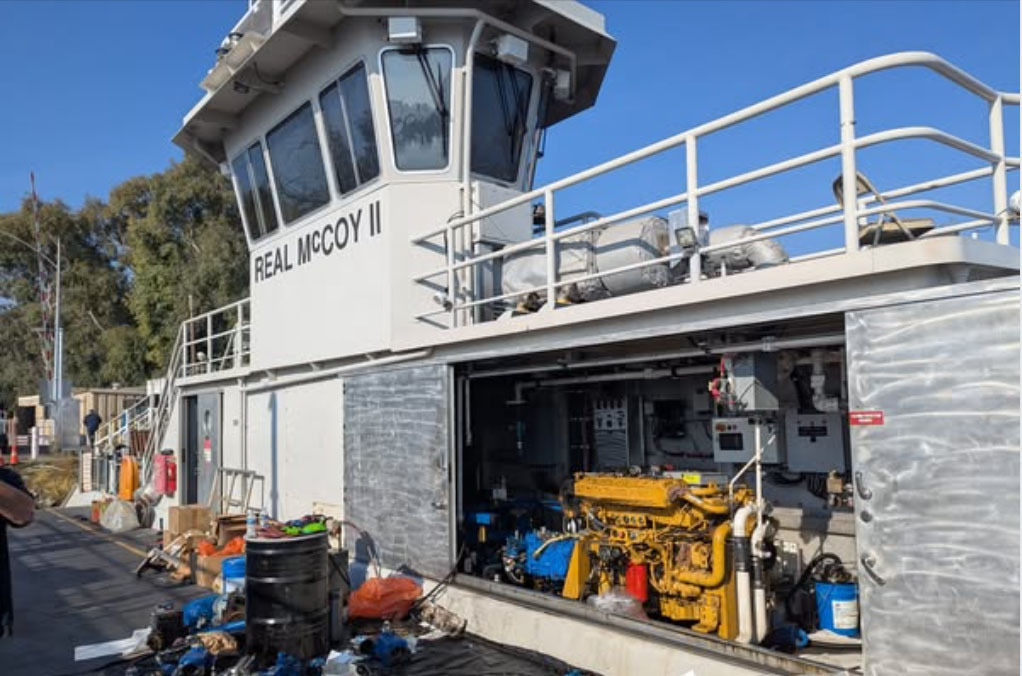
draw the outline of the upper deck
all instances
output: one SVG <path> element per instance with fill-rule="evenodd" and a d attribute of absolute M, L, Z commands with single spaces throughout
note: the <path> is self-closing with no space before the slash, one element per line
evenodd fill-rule
<path fill-rule="evenodd" d="M 537 188 L 532 186 L 543 130 L 594 103 L 614 46 L 599 15 L 575 3 L 543 2 L 500 5 L 499 17 L 456 3 L 417 3 L 412 7 L 261 1 L 242 19 L 232 48 L 207 77 L 208 91 L 174 140 L 231 170 L 240 199 L 251 251 L 251 311 L 242 303 L 218 329 L 209 316 L 193 323 L 183 345 L 207 345 L 198 364 L 183 358 L 183 375 L 215 372 L 216 341 L 244 324 L 245 337 L 229 344 L 246 358 L 228 360 L 232 368 L 280 369 L 549 330 L 599 334 L 602 324 L 658 313 L 717 313 L 782 297 L 810 304 L 1018 273 L 1019 253 L 1012 240 L 1008 177 L 1020 164 L 1004 147 L 1004 107 L 1019 105 L 1019 94 L 999 91 L 931 54 L 911 51 L 864 61 L 590 169 Z M 880 71 L 905 72 L 921 66 L 982 107 L 983 141 L 969 140 L 924 123 L 856 134 L 856 86 Z M 828 94 L 837 104 L 827 112 L 838 142 L 704 182 L 699 150 L 715 135 Z M 629 167 L 670 157 L 680 152 L 675 190 L 650 202 L 623 175 Z M 741 191 L 780 179 L 792 196 L 833 195 L 814 208 L 762 213 Z M 611 185 L 623 206 L 603 215 L 578 204 L 577 190 Z M 913 165 L 915 181 L 876 187 L 870 180 L 898 164 Z M 733 195 L 748 220 L 717 219 L 717 206 Z M 955 160 L 926 165 L 919 144 L 941 148 Z M 800 173 L 809 168 L 831 172 L 827 181 Z M 875 148 L 895 148 L 880 161 L 868 154 Z M 245 38 L 260 20 L 264 32 Z"/>

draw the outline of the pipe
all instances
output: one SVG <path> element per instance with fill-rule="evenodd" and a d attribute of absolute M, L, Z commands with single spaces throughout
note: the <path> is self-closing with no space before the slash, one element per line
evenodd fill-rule
<path fill-rule="evenodd" d="M 812 365 L 811 385 L 813 392 L 812 404 L 819 412 L 836 412 L 839 407 L 839 399 L 835 397 L 826 397 L 824 387 L 826 377 L 824 367 L 824 363 L 825 355 L 823 350 L 817 349 L 812 351 L 811 355 Z"/>
<path fill-rule="evenodd" d="M 757 644 L 763 640 L 768 630 L 768 624 L 765 583 L 763 567 L 762 544 L 769 526 L 768 522 L 763 521 L 755 528 L 751 537 L 752 569 L 752 582 L 754 613 L 754 639 Z"/>
<path fill-rule="evenodd" d="M 735 640 L 739 643 L 747 644 L 751 642 L 753 634 L 753 614 L 750 572 L 749 539 L 746 533 L 749 518 L 757 511 L 755 505 L 745 505 L 738 510 L 734 517 L 733 534 L 734 550 L 734 565 L 736 584 L 736 593 L 738 608 L 738 634 Z"/>
<path fill-rule="evenodd" d="M 727 567 L 726 550 L 727 540 L 731 532 L 731 526 L 730 522 L 724 522 L 714 529 L 712 537 L 712 562 L 710 572 L 700 571 L 695 572 L 687 571 L 678 572 L 675 577 L 679 582 L 710 588 L 717 587 L 724 583 Z"/>
<path fill-rule="evenodd" d="M 304 373 L 260 383 L 243 388 L 246 393 L 254 393 L 281 388 L 310 381 L 325 379 L 366 368 L 396 364 L 415 360 L 428 358 L 432 353 L 432 348 L 408 353 L 396 354 L 381 358 L 342 365 L 337 367 Z"/>
<path fill-rule="evenodd" d="M 462 153 L 461 164 L 463 201 L 462 206 L 462 216 L 471 216 L 473 209 L 473 203 L 471 179 L 471 147 L 475 51 L 485 23 L 482 19 L 477 19 L 475 23 L 468 43 L 464 62 L 461 122 L 462 131 L 460 140 Z M 475 256 L 475 232 L 480 224 L 474 221 L 470 228 L 459 228 L 459 247 L 462 256 Z M 475 300 L 477 270 L 465 269 L 464 286 L 468 288 L 470 300 Z M 473 322 L 479 322 L 481 315 L 482 306 L 475 306 L 473 314 Z M 452 296 L 452 301 L 456 304 L 458 298 Z"/>
<path fill-rule="evenodd" d="M 709 503 L 691 493 L 687 492 L 680 495 L 681 499 L 710 514 L 721 515 L 729 514 L 730 508 L 727 503 Z"/>
<path fill-rule="evenodd" d="M 639 362 L 704 357 L 708 355 L 756 352 L 772 352 L 783 349 L 843 346 L 845 342 L 845 335 L 840 333 L 785 339 L 775 339 L 768 337 L 755 341 L 731 344 L 721 344 L 713 346 L 670 352 L 648 353 L 626 357 L 607 358 L 561 364 L 530 367 L 516 367 L 471 373 L 467 377 L 474 379 L 541 372 L 560 371 L 635 363 Z"/>

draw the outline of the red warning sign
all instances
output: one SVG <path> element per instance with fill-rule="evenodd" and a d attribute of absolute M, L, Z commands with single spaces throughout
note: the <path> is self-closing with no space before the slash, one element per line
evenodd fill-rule
<path fill-rule="evenodd" d="M 884 415 L 883 411 L 849 411 L 849 425 L 861 426 L 880 425 L 884 425 Z"/>

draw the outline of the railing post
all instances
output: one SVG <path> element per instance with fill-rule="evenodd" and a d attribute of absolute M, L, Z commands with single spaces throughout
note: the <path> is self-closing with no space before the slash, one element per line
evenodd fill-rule
<path fill-rule="evenodd" d="M 189 365 L 187 359 L 188 340 L 185 338 L 186 334 L 184 322 L 182 323 L 179 330 L 180 332 L 180 342 L 181 346 L 180 357 L 180 361 L 176 370 L 185 375 L 189 375 Z M 167 378 L 176 377 L 179 373 L 169 373 L 165 374 Z M 171 357 L 171 367 L 174 367 L 174 361 Z"/>
<path fill-rule="evenodd" d="M 457 304 L 458 293 L 456 287 L 456 274 L 454 268 L 455 260 L 454 245 L 454 228 L 448 224 L 445 236 L 446 240 L 447 291 L 449 301 L 451 305 L 451 328 L 459 326 L 459 320 Z"/>
<path fill-rule="evenodd" d="M 243 309 L 243 304 L 239 303 L 237 307 L 237 318 L 236 327 L 234 335 L 233 365 L 236 368 L 242 367 L 241 360 L 242 327 L 244 314 Z"/>
<path fill-rule="evenodd" d="M 686 175 L 687 217 L 688 225 L 695 233 L 699 233 L 700 229 L 698 194 L 697 155 L 696 137 L 691 135 L 685 139 L 686 159 Z M 696 250 L 689 259 L 689 279 L 691 283 L 697 283 L 701 281 L 701 249 L 705 242 L 698 241 Z"/>
<path fill-rule="evenodd" d="M 213 351 L 212 350 L 212 314 L 207 314 L 206 319 L 206 372 L 211 374 L 212 370 Z"/>
<path fill-rule="evenodd" d="M 1008 202 L 1007 189 L 1003 117 L 1003 98 L 998 95 L 990 105 L 989 116 L 990 150 L 999 157 L 993 166 L 992 180 L 994 212 L 997 216 L 996 229 L 996 243 L 1006 245 L 1010 243 L 1009 234 Z"/>
<path fill-rule="evenodd" d="M 852 76 L 844 73 L 839 80 L 840 131 L 841 145 L 843 204 L 845 253 L 851 253 L 859 250 L 859 228 L 857 220 L 858 204 L 855 147 L 855 123 Z"/>
<path fill-rule="evenodd" d="M 555 309 L 556 303 L 557 262 L 556 257 L 556 242 L 553 238 L 555 225 L 554 204 L 553 191 L 548 189 L 544 193 L 545 250 L 546 258 L 546 304 L 544 309 L 549 310 Z"/>

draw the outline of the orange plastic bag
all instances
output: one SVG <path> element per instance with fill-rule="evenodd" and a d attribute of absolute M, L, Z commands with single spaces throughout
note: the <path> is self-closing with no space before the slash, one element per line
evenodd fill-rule
<path fill-rule="evenodd" d="M 387 578 L 371 578 L 349 595 L 349 617 L 394 620 L 402 619 L 407 615 L 414 601 L 420 597 L 422 590 L 419 584 L 407 577 L 396 576 Z"/>
<path fill-rule="evenodd" d="M 245 542 L 243 536 L 236 536 L 229 541 L 224 547 L 216 553 L 220 555 L 232 555 L 244 553 L 245 549 Z"/>
<path fill-rule="evenodd" d="M 198 552 L 201 556 L 209 556 L 213 555 L 216 551 L 216 546 L 212 541 L 208 540 L 203 540 L 198 543 L 197 548 Z"/>

